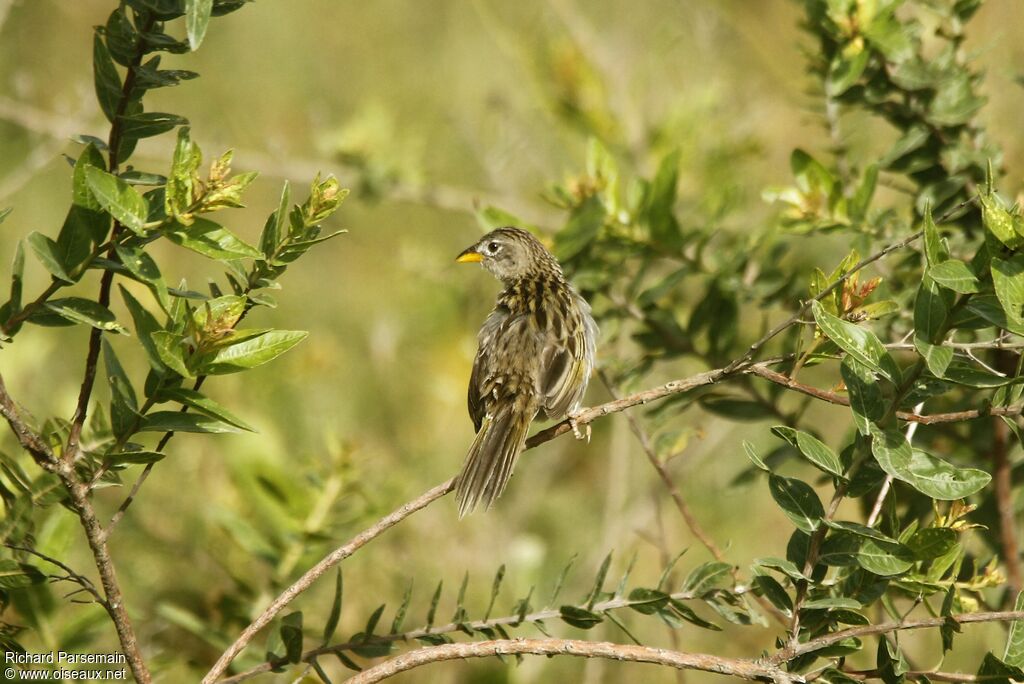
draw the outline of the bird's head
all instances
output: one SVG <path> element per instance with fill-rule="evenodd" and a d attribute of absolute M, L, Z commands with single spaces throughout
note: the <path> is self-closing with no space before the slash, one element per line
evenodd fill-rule
<path fill-rule="evenodd" d="M 456 260 L 460 263 L 479 263 L 497 278 L 505 283 L 550 272 L 561 274 L 561 270 L 557 262 L 539 240 L 525 230 L 513 227 L 503 227 L 486 234 L 477 242 L 460 253 Z"/>

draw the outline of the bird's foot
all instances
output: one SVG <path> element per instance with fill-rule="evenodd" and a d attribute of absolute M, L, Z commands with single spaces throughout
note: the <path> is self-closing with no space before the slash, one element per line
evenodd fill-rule
<path fill-rule="evenodd" d="M 584 430 L 581 431 L 579 424 L 577 423 L 577 419 L 580 413 L 572 413 L 567 416 L 568 421 L 574 435 L 577 440 L 586 440 L 589 445 L 591 437 L 591 425 L 588 423 L 583 426 Z"/>

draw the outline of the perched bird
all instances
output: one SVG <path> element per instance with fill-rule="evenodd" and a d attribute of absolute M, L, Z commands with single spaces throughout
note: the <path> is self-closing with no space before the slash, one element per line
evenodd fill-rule
<path fill-rule="evenodd" d="M 490 232 L 456 258 L 457 263 L 479 263 L 505 285 L 478 336 L 479 345 L 469 383 L 468 406 L 477 434 L 469 450 L 455 488 L 460 518 L 482 503 L 486 509 L 502 494 L 525 442 L 529 426 L 542 409 L 549 420 L 568 416 L 571 422 L 581 403 L 594 363 L 597 329 L 588 304 L 566 280 L 558 262 L 534 236 L 518 227 L 503 227 Z M 572 430 L 580 438 L 575 422 Z"/>

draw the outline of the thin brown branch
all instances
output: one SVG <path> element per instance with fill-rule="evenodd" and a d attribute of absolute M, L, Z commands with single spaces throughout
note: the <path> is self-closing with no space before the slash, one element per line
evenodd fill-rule
<path fill-rule="evenodd" d="M 921 414 L 916 412 L 896 411 L 896 417 L 904 421 L 928 425 L 941 423 L 960 422 L 987 416 L 1016 416 L 1024 413 L 1024 406 L 1011 406 L 1009 407 L 992 407 L 934 414 Z M 831 391 L 818 388 L 802 383 L 770 369 L 765 364 L 755 364 L 746 368 L 744 372 L 760 377 L 776 384 L 825 402 L 848 407 L 850 403 L 848 397 Z"/>
<path fill-rule="evenodd" d="M 512 639 L 448 644 L 418 649 L 385 661 L 348 679 L 349 684 L 373 684 L 421 666 L 449 660 L 506 655 L 528 654 L 549 656 L 564 655 L 588 658 L 601 658 L 631 662 L 648 663 L 684 669 L 696 670 L 734 676 L 746 680 L 769 679 L 779 682 L 801 681 L 799 676 L 789 674 L 776 667 L 751 660 L 724 658 L 710 655 L 685 653 L 642 646 L 578 640 L 554 639 Z"/>
<path fill-rule="evenodd" d="M 980 676 L 972 674 L 922 670 L 911 670 L 905 673 L 907 678 L 912 678 L 924 676 L 931 680 L 950 682 L 978 682 L 998 679 L 1005 680 L 1005 675 Z M 878 669 L 862 670 L 852 670 L 842 669 L 843 673 L 857 680 L 878 679 L 883 674 Z"/>
<path fill-rule="evenodd" d="M 309 650 L 303 653 L 301 660 L 308 662 L 321 656 L 355 649 L 368 644 L 387 644 L 399 642 L 410 642 L 430 635 L 449 634 L 462 631 L 467 627 L 474 631 L 481 631 L 498 627 L 516 627 L 522 624 L 539 623 L 560 618 L 561 612 L 556 609 L 547 609 L 520 616 L 519 614 L 460 623 L 451 623 L 429 627 L 423 627 L 398 634 L 378 635 L 366 641 L 347 642 L 325 646 Z M 261 664 L 244 672 L 219 680 L 218 684 L 236 684 L 252 677 L 272 670 L 288 663 L 275 661 Z M 615 598 L 596 603 L 590 610 L 601 613 L 648 603 L 648 600 L 631 600 L 624 598 Z M 695 598 L 691 592 L 678 592 L 670 595 L 673 600 L 689 600 Z"/>
<path fill-rule="evenodd" d="M 894 632 L 939 627 L 945 624 L 948 619 L 962 625 L 967 624 L 994 622 L 1006 622 L 1024 620 L 1024 611 L 1002 611 L 1000 612 L 980 612 L 949 616 L 945 616 L 898 622 L 894 622 L 854 627 L 839 631 L 799 644 L 793 644 L 776 652 L 765 661 L 779 666 L 802 655 L 820 650 L 849 638 L 885 634 Z"/>
<path fill-rule="evenodd" d="M 631 430 L 638 441 L 650 464 L 655 470 L 668 491 L 686 525 L 694 536 L 711 554 L 718 561 L 724 561 L 724 554 L 714 541 L 706 532 L 696 519 L 668 471 L 657 455 L 646 431 L 632 412 L 626 412 L 626 417 Z M 604 385 L 615 400 L 622 399 L 617 390 L 604 371 L 599 371 L 599 375 Z"/>
<path fill-rule="evenodd" d="M 60 579 L 69 580 L 79 585 L 81 589 L 76 591 L 84 591 L 90 594 L 98 604 L 109 610 L 106 600 L 98 591 L 92 581 L 83 575 L 74 570 L 61 561 L 31 548 L 8 543 L 4 543 L 4 546 L 12 550 L 24 552 L 34 556 L 63 570 L 68 576 Z"/>
<path fill-rule="evenodd" d="M 202 680 L 203 684 L 211 684 L 223 674 L 231 662 L 262 628 L 266 626 L 280 611 L 300 594 L 310 587 L 317 579 L 343 560 L 387 530 L 411 515 L 454 490 L 455 482 L 453 478 L 429 490 L 415 499 L 403 505 L 326 556 L 285 590 L 242 632 L 236 640 L 222 655 Z"/>

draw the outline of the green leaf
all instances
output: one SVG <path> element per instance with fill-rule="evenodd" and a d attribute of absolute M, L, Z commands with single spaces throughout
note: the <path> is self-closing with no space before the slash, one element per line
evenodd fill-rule
<path fill-rule="evenodd" d="M 980 198 L 984 226 L 997 240 L 1011 249 L 1015 249 L 1024 244 L 1024 238 L 1015 230 L 1013 216 L 1002 205 L 994 193 L 983 193 Z"/>
<path fill-rule="evenodd" d="M 1012 376 L 1000 376 L 961 360 L 951 362 L 945 374 L 945 379 L 958 384 L 978 388 L 992 388 L 1004 386 L 1016 382 L 1020 382 L 1023 378 Z"/>
<path fill-rule="evenodd" d="M 636 588 L 628 594 L 629 608 L 642 614 L 649 615 L 655 614 L 669 602 L 670 596 L 662 591 L 644 588 Z"/>
<path fill-rule="evenodd" d="M 957 543 L 957 535 L 955 531 L 949 528 L 934 527 L 918 530 L 905 541 L 905 546 L 909 548 L 916 560 L 930 560 L 941 557 L 952 549 Z"/>
<path fill-rule="evenodd" d="M 953 358 L 953 348 L 936 345 L 925 342 L 919 338 L 915 338 L 914 344 L 918 352 L 924 359 L 929 371 L 934 375 L 939 378 L 945 377 L 947 369 Z"/>
<path fill-rule="evenodd" d="M 813 464 L 826 473 L 839 477 L 843 476 L 843 468 L 839 458 L 828 446 L 808 433 L 783 426 L 776 426 L 771 428 L 772 432 L 795 447 Z"/>
<path fill-rule="evenodd" d="M 962 261 L 954 259 L 949 259 L 927 269 L 927 274 L 937 283 L 942 286 L 961 294 L 976 293 L 981 291 L 981 285 L 979 279 L 967 264 Z"/>
<path fill-rule="evenodd" d="M 206 219 L 196 218 L 191 225 L 187 226 L 177 222 L 168 229 L 167 236 L 174 243 L 213 259 L 220 260 L 231 260 L 243 258 L 261 258 L 263 254 L 217 223 Z"/>
<path fill-rule="evenodd" d="M 158 403 L 173 401 L 192 408 L 204 414 L 245 431 L 256 432 L 255 428 L 233 414 L 219 403 L 197 391 L 190 389 L 180 387 L 163 389 L 154 397 Z"/>
<path fill-rule="evenodd" d="M 274 257 L 283 236 L 287 230 L 287 217 L 290 204 L 290 186 L 286 180 L 283 186 L 278 209 L 268 217 L 260 241 L 260 249 L 267 261 L 271 261 Z"/>
<path fill-rule="evenodd" d="M 748 441 L 744 439 L 743 446 L 748 457 L 754 465 L 756 467 L 766 472 L 770 472 L 770 469 L 760 457 L 757 453 L 755 447 Z"/>
<path fill-rule="evenodd" d="M 812 308 L 814 318 L 821 331 L 849 355 L 895 384 L 899 383 L 901 376 L 899 368 L 875 334 L 869 330 L 843 320 L 827 312 L 818 301 L 813 301 Z"/>
<path fill-rule="evenodd" d="M 1009 665 L 1016 667 L 1024 667 L 1024 620 L 1015 620 L 1010 623 L 1004 655 L 1002 661 Z M 1024 610 L 1024 592 L 1020 592 L 1016 599 L 1014 610 L 1018 612 Z"/>
<path fill-rule="evenodd" d="M 598 196 L 590 196 L 572 210 L 569 220 L 564 229 L 556 234 L 554 244 L 554 252 L 560 261 L 568 261 L 584 250 L 598 235 L 603 224 L 605 216 L 605 209 Z"/>
<path fill-rule="evenodd" d="M 793 562 L 788 560 L 774 557 L 762 557 L 754 560 L 752 565 L 756 568 L 766 568 L 776 570 L 795 580 L 805 580 L 810 579 L 802 573 Z"/>
<path fill-rule="evenodd" d="M 649 190 L 645 213 L 651 236 L 656 243 L 670 247 L 679 245 L 680 240 L 680 228 L 675 215 L 675 206 L 678 182 L 678 172 L 680 161 L 680 151 L 676 149 L 666 155 L 661 162 Z"/>
<path fill-rule="evenodd" d="M 238 372 L 259 366 L 273 359 L 287 351 L 304 339 L 309 333 L 302 331 L 267 330 L 269 331 L 232 331 L 220 342 L 218 348 L 212 352 L 196 355 L 193 365 L 199 373 L 212 375 Z"/>
<path fill-rule="evenodd" d="M 103 41 L 99 32 L 94 33 L 93 52 L 94 83 L 97 99 L 104 114 L 112 124 L 115 120 L 122 92 L 121 80 L 107 47 Z"/>
<path fill-rule="evenodd" d="M 911 447 L 903 434 L 895 431 L 883 431 L 872 425 L 872 453 L 884 471 L 893 477 L 907 483 L 915 489 L 934 499 L 953 500 L 964 498 L 983 489 L 992 478 L 989 474 L 981 470 L 969 468 L 958 468 L 938 458 Z"/>
<path fill-rule="evenodd" d="M 861 537 L 873 539 L 882 542 L 896 544 L 896 540 L 874 528 L 863 525 L 858 523 L 846 521 L 825 521 L 826 526 L 833 529 L 853 534 Z"/>
<path fill-rule="evenodd" d="M 138 235 L 144 235 L 149 210 L 147 201 L 132 187 L 119 178 L 93 166 L 88 166 L 85 171 L 86 180 L 89 188 L 97 202 L 118 221 Z"/>
<path fill-rule="evenodd" d="M 192 51 L 197 50 L 204 39 L 211 16 L 214 0 L 185 0 L 186 26 L 189 46 Z"/>
<path fill-rule="evenodd" d="M 949 257 L 949 252 L 940 235 L 932 217 L 931 205 L 928 205 L 925 211 L 923 228 L 926 260 L 929 267 L 934 267 L 946 261 Z"/>
<path fill-rule="evenodd" d="M 862 543 L 857 555 L 857 561 L 862 568 L 880 576 L 890 576 L 904 573 L 913 566 L 913 555 L 904 545 L 881 542 L 869 538 Z"/>
<path fill-rule="evenodd" d="M 1012 320 L 1008 317 L 997 296 L 980 294 L 971 297 L 965 306 L 968 310 L 986 321 L 999 328 L 1008 330 L 1015 333 L 1024 335 L 1024 321 Z"/>
<path fill-rule="evenodd" d="M 327 645 L 333 637 L 340 618 L 343 595 L 343 581 L 341 568 L 338 567 L 336 574 L 335 590 L 330 612 L 322 634 L 322 644 Z"/>
<path fill-rule="evenodd" d="M 991 271 L 996 294 L 1009 320 L 1018 325 L 1022 323 L 1022 308 L 1024 308 L 1024 254 L 1018 254 L 1007 259 L 991 258 Z"/>
<path fill-rule="evenodd" d="M 107 340 L 103 338 L 102 347 L 108 382 L 111 393 L 110 416 L 114 436 L 120 439 L 129 437 L 139 418 L 136 394 L 126 373 L 118 360 L 112 347 Z"/>
<path fill-rule="evenodd" d="M 408 607 L 411 601 L 413 585 L 411 578 L 405 592 L 401 603 L 395 613 L 389 633 L 393 635 L 400 632 L 407 613 Z"/>
<path fill-rule="evenodd" d="M 702 564 L 693 569 L 684 580 L 681 591 L 694 596 L 702 596 L 713 590 L 726 586 L 730 583 L 733 567 L 728 563 L 717 561 L 710 561 Z"/>
<path fill-rule="evenodd" d="M 192 372 L 188 369 L 184 356 L 185 352 L 182 335 L 162 330 L 158 330 L 151 333 L 153 345 L 160 362 L 183 377 L 193 377 Z"/>
<path fill-rule="evenodd" d="M 985 656 L 977 674 L 979 681 L 987 682 L 990 684 L 1010 684 L 1011 681 L 1014 682 L 1024 681 L 1024 671 L 1018 666 L 1014 666 L 1003 662 L 989 651 Z"/>
<path fill-rule="evenodd" d="M 148 253 L 140 247 L 132 247 L 118 243 L 116 247 L 116 252 L 121 262 L 132 276 L 149 286 L 164 312 L 170 310 L 170 299 L 167 286 L 156 263 Z"/>
<path fill-rule="evenodd" d="M 758 593 L 770 601 L 772 604 L 786 615 L 792 615 L 793 605 L 792 599 L 782 585 L 772 577 L 765 574 L 754 576 L 752 583 Z"/>
<path fill-rule="evenodd" d="M 171 171 L 168 177 L 165 193 L 165 213 L 170 217 L 178 217 L 188 214 L 193 201 L 195 175 L 203 157 L 199 146 L 191 141 L 189 128 L 184 126 L 179 129 L 173 158 Z"/>
<path fill-rule="evenodd" d="M 176 411 L 158 411 L 147 414 L 139 430 L 141 432 L 181 432 L 218 434 L 239 432 L 238 428 L 223 421 L 206 415 Z"/>
<path fill-rule="evenodd" d="M 39 232 L 31 232 L 27 238 L 29 244 L 36 256 L 49 273 L 58 279 L 68 283 L 73 283 L 74 279 L 68 274 L 68 270 L 62 259 L 61 251 L 56 242 Z"/>
<path fill-rule="evenodd" d="M 59 299 L 51 300 L 44 305 L 46 309 L 71 322 L 85 324 L 101 330 L 127 334 L 126 330 L 116 322 L 114 314 L 107 308 L 94 301 L 78 297 L 70 297 Z"/>
<path fill-rule="evenodd" d="M 109 453 L 104 455 L 104 462 L 115 465 L 128 464 L 146 464 L 155 463 L 167 457 L 165 453 L 150 451 L 121 451 L 114 453 Z"/>
<path fill-rule="evenodd" d="M 11 268 L 11 277 L 10 298 L 8 302 L 0 308 L 0 326 L 11 316 L 21 313 L 24 279 L 24 250 L 22 241 L 18 240 L 15 245 Z M 13 335 L 20 325 L 6 332 Z"/>
<path fill-rule="evenodd" d="M 0 559 L 0 589 L 18 589 L 45 582 L 47 577 L 34 566 L 7 559 Z"/>
<path fill-rule="evenodd" d="M 151 137 L 167 132 L 178 126 L 187 125 L 189 121 L 184 117 L 168 113 L 154 112 L 146 112 L 122 117 L 122 135 L 132 138 L 139 139 Z"/>
<path fill-rule="evenodd" d="M 590 629 L 603 621 L 603 617 L 599 614 L 586 609 L 569 605 L 565 605 L 559 609 L 561 619 L 569 625 L 583 629 Z"/>
<path fill-rule="evenodd" d="M 858 431 L 863 435 L 869 434 L 870 423 L 880 421 L 886 413 L 886 403 L 881 390 L 873 373 L 867 366 L 858 362 L 851 356 L 845 356 L 841 364 L 840 372 L 848 393 L 851 408 Z"/>
<path fill-rule="evenodd" d="M 302 627 L 303 619 L 303 615 L 301 611 L 296 611 L 284 616 L 281 621 L 280 632 L 281 640 L 285 648 L 287 661 L 291 663 L 296 663 L 300 662 L 302 654 L 303 638 Z"/>
<path fill-rule="evenodd" d="M 771 474 L 769 478 L 769 489 L 773 498 L 783 511 L 800 530 L 808 533 L 814 531 L 824 515 L 824 509 L 817 495 L 809 485 L 799 480 Z"/>

